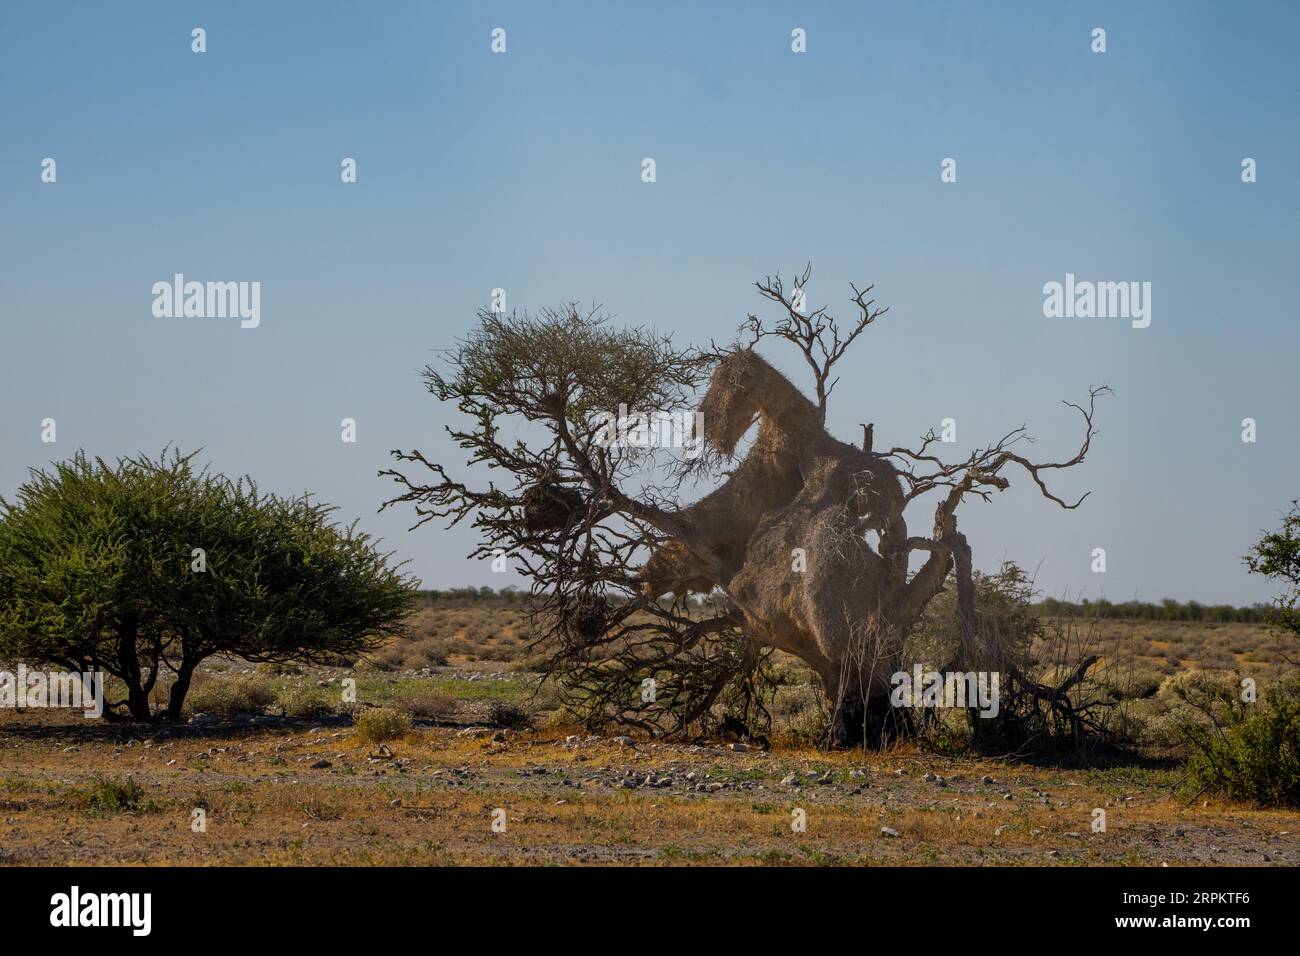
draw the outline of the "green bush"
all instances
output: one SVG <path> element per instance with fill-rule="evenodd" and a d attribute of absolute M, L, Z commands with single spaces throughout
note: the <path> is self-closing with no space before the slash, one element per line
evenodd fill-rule
<path fill-rule="evenodd" d="M 0 497 L 0 657 L 105 671 L 125 684 L 127 708 L 134 719 L 179 718 L 197 666 L 209 656 L 225 654 L 261 663 L 330 663 L 364 654 L 405 629 L 404 622 L 414 598 L 413 582 L 353 526 L 338 527 L 331 519 L 333 509 L 305 495 L 287 498 L 261 493 L 250 478 L 231 480 L 194 467 L 191 456 L 165 452 L 156 460 L 143 456 L 109 462 L 80 453 L 45 470 L 32 469 L 12 502 Z M 150 701 L 163 675 L 173 675 L 164 712 L 156 714 Z"/>
<path fill-rule="evenodd" d="M 1292 678 L 1268 689 L 1261 700 L 1254 703 L 1242 702 L 1240 691 L 1230 685 L 1190 682 L 1175 686 L 1175 693 L 1204 719 L 1182 721 L 1178 727 L 1193 750 L 1187 764 L 1189 785 L 1199 792 L 1214 792 L 1233 799 L 1264 806 L 1300 807 L 1300 679 Z"/>
<path fill-rule="evenodd" d="M 87 812 L 98 814 L 138 812 L 145 808 L 143 788 L 134 780 L 129 777 L 119 780 L 107 777 L 99 776 L 92 780 L 89 786 L 78 793 L 79 801 Z"/>
<path fill-rule="evenodd" d="M 412 728 L 410 715 L 391 708 L 380 707 L 367 709 L 358 715 L 355 722 L 356 730 L 362 739 L 375 743 L 381 743 L 403 737 Z"/>
<path fill-rule="evenodd" d="M 1249 570 L 1284 584 L 1284 590 L 1269 611 L 1269 622 L 1294 636 L 1300 636 L 1300 501 L 1293 501 L 1291 510 L 1284 518 L 1280 531 L 1266 534 L 1245 559 Z"/>

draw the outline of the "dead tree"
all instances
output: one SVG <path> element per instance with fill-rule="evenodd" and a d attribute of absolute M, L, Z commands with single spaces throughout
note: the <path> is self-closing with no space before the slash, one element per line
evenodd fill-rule
<path fill-rule="evenodd" d="M 422 465 L 435 475 L 432 485 L 412 480 L 398 470 L 383 471 L 404 489 L 387 504 L 414 504 L 419 521 L 471 519 L 485 536 L 476 556 L 510 553 L 533 583 L 535 633 L 570 703 L 593 721 L 613 719 L 651 730 L 678 732 L 702 723 L 725 696 L 753 711 L 764 654 L 776 647 L 801 657 L 818 672 L 834 710 L 833 742 L 852 745 L 898 729 L 898 715 L 888 704 L 889 676 L 899 669 L 903 640 L 950 577 L 955 581 L 963 633 L 953 667 L 1004 672 L 1047 706 L 1057 706 L 1073 684 L 1043 694 L 1011 670 L 1005 651 L 979 633 L 970 546 L 957 525 L 957 509 L 969 496 L 988 500 L 1018 473 L 1027 475 L 1047 499 L 1066 509 L 1078 508 L 1049 489 L 1047 476 L 1082 463 L 1091 446 L 1096 399 L 1109 389 L 1091 388 L 1086 406 L 1067 403 L 1082 415 L 1084 436 L 1076 454 L 1060 462 L 1034 462 L 1019 452 L 1028 435 L 1024 425 L 959 462 L 945 463 L 932 448 L 939 436 L 927 434 L 918 448 L 873 452 L 869 426 L 861 448 L 835 440 L 824 428 L 827 401 L 835 387 L 834 368 L 861 333 L 886 311 L 853 286 L 857 320 L 844 332 L 825 307 L 806 311 L 806 268 L 788 296 L 778 276 L 756 284 L 760 293 L 784 311 L 771 327 L 751 314 L 740 330 L 749 341 L 703 352 L 677 349 L 665 338 L 643 330 L 613 330 L 601 317 L 569 307 L 534 318 L 481 314 L 481 326 L 451 355 L 451 374 L 426 368 L 428 391 L 472 417 L 473 428 L 448 431 L 475 464 L 508 473 L 511 485 L 475 490 L 417 452 L 393 452 L 398 461 Z M 706 464 L 726 462 L 757 419 L 759 436 L 717 489 L 692 505 L 682 505 L 684 481 L 702 472 L 698 461 L 662 468 L 651 451 L 599 439 L 612 408 L 685 409 L 708 376 L 704 397 Z M 809 400 L 753 350 L 769 337 L 794 344 L 813 373 L 815 402 Z M 928 535 L 909 534 L 905 511 L 931 492 L 939 496 Z M 519 419 L 541 440 L 505 442 L 500 436 L 506 419 Z M 792 577 L 790 554 L 805 550 L 809 565 Z M 923 567 L 909 575 L 909 555 L 925 551 Z M 710 591 L 694 600 L 678 589 Z"/>

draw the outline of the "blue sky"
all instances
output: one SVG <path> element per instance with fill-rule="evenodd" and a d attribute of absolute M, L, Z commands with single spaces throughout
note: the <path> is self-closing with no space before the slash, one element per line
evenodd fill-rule
<path fill-rule="evenodd" d="M 179 443 L 228 473 L 251 473 L 267 490 L 315 492 L 386 541 L 430 587 L 505 583 L 466 555 L 469 532 L 407 531 L 409 513 L 375 512 L 392 487 L 375 475 L 399 445 L 459 464 L 440 431 L 455 418 L 423 392 L 417 370 L 466 331 L 496 286 L 521 310 L 576 300 L 601 303 L 621 321 L 673 331 L 681 342 L 728 338 L 747 312 L 763 309 L 752 281 L 814 263 L 808 299 L 850 315 L 848 282 L 872 282 L 888 312 L 846 358 L 828 424 L 848 441 L 873 420 L 877 445 L 907 444 L 946 416 L 957 419 L 956 455 L 1026 423 L 1045 460 L 1073 454 L 1078 423 L 1060 403 L 1108 382 L 1092 457 L 1058 482 L 1063 494 L 1094 493 L 1080 510 L 1065 513 L 1021 486 L 960 513 L 982 568 L 1011 557 L 1033 571 L 1048 595 L 1251 603 L 1275 590 L 1246 573 L 1240 557 L 1300 492 L 1300 425 L 1295 414 L 1295 275 L 1300 132 L 1299 8 L 1292 4 L 735 3 L 731 4 L 52 3 L 0 7 L 0 322 L 0 493 L 10 495 L 31 467 L 84 449 L 109 456 Z M 262 282 L 262 324 L 154 318 L 150 287 L 179 271 L 194 279 Z M 1042 285 L 1065 278 L 1152 282 L 1152 326 L 1138 331 L 1121 319 L 1044 319 Z M 359 182 L 340 183 L 341 158 L 357 159 Z M 341 418 L 357 419 L 357 444 L 339 441 Z M 1090 572 L 1092 548 L 1107 549 L 1107 574 Z M 807 30 L 807 54 L 790 52 L 792 28 Z M 802 385 L 794 355 L 767 350 Z M 1258 420 L 1258 442 L 1240 441 L 1242 418 Z M 207 53 L 190 52 L 193 27 L 207 29 Z M 1258 183 L 1241 182 L 1242 158 L 1258 161 Z M 58 421 L 57 444 L 40 442 L 44 417 Z M 1090 52 L 1092 28 L 1107 29 L 1107 52 Z M 957 182 L 939 181 L 944 157 L 957 159 Z M 43 158 L 57 160 L 57 183 L 40 182 Z M 495 27 L 507 30 L 507 53 L 489 51 Z M 642 158 L 656 159 L 657 182 L 641 182 Z"/>

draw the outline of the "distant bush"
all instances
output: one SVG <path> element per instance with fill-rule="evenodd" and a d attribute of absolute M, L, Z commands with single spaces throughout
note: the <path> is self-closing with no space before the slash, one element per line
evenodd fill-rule
<path fill-rule="evenodd" d="M 520 730 L 532 727 L 533 719 L 528 711 L 516 704 L 504 701 L 494 701 L 491 706 L 488 721 L 491 726 L 503 729 Z"/>
<path fill-rule="evenodd" d="M 1105 683 L 1118 699 L 1135 700 L 1149 699 L 1156 696 L 1162 684 L 1162 676 L 1149 670 L 1132 671 L 1109 675 Z"/>
<path fill-rule="evenodd" d="M 398 640 L 378 649 L 366 657 L 362 662 L 370 669 L 386 672 L 400 669 L 406 666 L 406 655 L 405 642 Z"/>
<path fill-rule="evenodd" d="M 396 703 L 413 717 L 427 719 L 445 719 L 455 712 L 457 705 L 455 700 L 446 694 L 430 692 L 411 696 Z"/>
<path fill-rule="evenodd" d="M 1187 763 L 1189 786 L 1263 806 L 1300 807 L 1300 679 L 1292 678 L 1267 690 L 1260 702 L 1242 702 L 1239 689 L 1227 683 L 1187 681 L 1176 684 L 1173 691 L 1204 719 L 1183 719 L 1178 726 L 1193 752 Z"/>
<path fill-rule="evenodd" d="M 227 718 L 252 713 L 260 713 L 276 700 L 276 693 L 270 684 L 259 678 L 244 677 L 240 678 L 221 678 L 209 679 L 196 684 L 187 697 L 187 709 L 194 713 L 205 713 Z"/>
<path fill-rule="evenodd" d="M 411 650 L 421 665 L 432 667 L 445 666 L 448 662 L 448 654 L 442 641 L 436 637 L 430 636 L 414 643 Z"/>
<path fill-rule="evenodd" d="M 357 732 L 362 739 L 377 743 L 398 739 L 407 733 L 411 727 L 411 717 L 407 714 L 388 707 L 366 709 L 357 716 L 355 724 Z"/>
<path fill-rule="evenodd" d="M 281 705 L 286 716 L 305 718 L 315 718 L 329 716 L 335 714 L 335 702 L 331 696 L 318 688 L 295 688 L 281 696 Z"/>
<path fill-rule="evenodd" d="M 441 590 L 420 590 L 416 599 L 421 606 L 458 606 L 473 605 L 496 606 L 520 606 L 528 603 L 530 596 L 529 592 L 519 590 L 513 587 L 506 587 L 499 590 L 485 586 L 481 587 L 466 587 Z"/>
<path fill-rule="evenodd" d="M 1270 621 L 1270 608 L 1260 603 L 1246 608 L 1228 605 L 1203 605 L 1196 601 L 1180 602 L 1167 598 L 1158 603 L 1131 601 L 1115 603 L 1105 599 L 1093 601 L 1070 602 L 1046 597 L 1035 605 L 1036 612 L 1043 617 L 1071 617 L 1227 623 L 1265 623 Z"/>

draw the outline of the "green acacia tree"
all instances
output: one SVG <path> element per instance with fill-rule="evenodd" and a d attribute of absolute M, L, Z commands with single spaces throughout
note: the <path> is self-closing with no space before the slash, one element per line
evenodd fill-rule
<path fill-rule="evenodd" d="M 1269 617 L 1275 625 L 1300 637 L 1300 500 L 1292 502 L 1291 510 L 1283 517 L 1282 527 L 1277 531 L 1265 534 L 1245 558 L 1249 570 L 1282 583 L 1285 589 L 1277 599 Z"/>
<path fill-rule="evenodd" d="M 83 671 L 104 670 L 126 685 L 126 699 L 107 702 L 111 713 L 123 707 L 134 719 L 178 719 L 196 667 L 213 654 L 232 654 L 254 662 L 320 662 L 354 657 L 375 649 L 387 636 L 401 633 L 417 585 L 361 532 L 331 522 L 332 508 L 305 495 L 289 498 L 260 493 L 250 478 L 233 480 L 194 468 L 193 456 L 165 450 L 157 460 L 144 456 L 120 458 L 113 464 L 79 454 L 46 470 L 34 468 L 12 502 L 0 498 L 0 656 Z M 153 714 L 149 699 L 159 683 L 170 684 L 166 708 Z"/>

